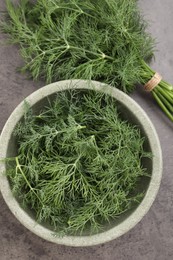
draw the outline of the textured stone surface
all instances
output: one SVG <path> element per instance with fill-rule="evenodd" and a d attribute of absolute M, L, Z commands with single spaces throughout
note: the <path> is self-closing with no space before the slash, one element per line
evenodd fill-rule
<path fill-rule="evenodd" d="M 30 232 L 21 225 L 10 212 L 0 194 L 0 203 L 1 207 L 0 212 L 0 260 L 35 260 L 39 259 L 48 260 L 91 260 L 89 259 L 99 260 L 173 260 L 173 254 L 173 172 L 173 162 L 172 158 L 173 154 L 173 125 L 162 113 L 158 108 L 154 101 L 139 88 L 132 96 L 144 109 L 153 122 L 160 138 L 163 154 L 164 165 L 163 172 L 163 178 L 160 190 L 156 200 L 149 212 L 138 225 L 125 235 L 118 239 L 108 243 L 98 246 L 86 248 L 74 248 L 55 245 L 41 239 Z M 9 46 L 1 42 L 4 40 L 4 36 L 0 34 L 0 131 L 12 111 L 21 100 L 39 87 L 44 86 L 43 82 L 34 83 L 25 76 L 20 74 L 15 70 L 22 64 L 17 47 Z M 140 0 L 139 4 L 145 15 L 150 21 L 150 30 L 158 43 L 155 61 L 153 61 L 153 67 L 163 75 L 165 79 L 173 83 L 173 36 L 172 32 L 173 16 L 173 0 L 167 0 L 163 1 L 159 0 L 152 1 L 146 0 Z M 0 0 L 0 11 L 5 9 L 4 0 Z"/>

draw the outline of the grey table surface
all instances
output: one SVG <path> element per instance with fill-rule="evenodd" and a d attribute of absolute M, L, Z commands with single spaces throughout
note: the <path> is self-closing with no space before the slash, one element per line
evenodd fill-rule
<path fill-rule="evenodd" d="M 0 260 L 8 260 L 12 259 L 27 260 L 31 259 L 54 260 L 132 260 L 173 260 L 173 157 L 173 124 L 164 115 L 150 96 L 142 91 L 140 86 L 138 89 L 131 95 L 143 108 L 149 116 L 155 126 L 160 139 L 163 155 L 163 177 L 160 189 L 157 197 L 153 205 L 148 213 L 139 224 L 135 226 L 132 230 L 118 239 L 108 243 L 88 248 L 75 248 L 57 245 L 43 240 L 30 232 L 18 222 L 7 207 L 1 195 L 0 196 Z M 0 131 L 15 107 L 27 96 L 38 88 L 43 86 L 45 82 L 34 82 L 17 72 L 16 68 L 23 64 L 18 51 L 18 47 L 4 44 L 5 35 L 0 34 Z M 166 80 L 173 83 L 173 0 L 157 0 L 153 1 L 147 0 L 140 0 L 139 3 L 141 9 L 145 16 L 150 22 L 149 30 L 157 40 L 157 50 L 155 54 L 155 59 L 152 63 L 152 67 L 156 70 L 161 73 Z M 0 11 L 5 10 L 5 0 L 0 0 Z"/>

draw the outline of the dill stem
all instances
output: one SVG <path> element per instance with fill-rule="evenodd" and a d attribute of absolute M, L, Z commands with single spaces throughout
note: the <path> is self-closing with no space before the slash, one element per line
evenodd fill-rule
<path fill-rule="evenodd" d="M 151 91 L 155 99 L 160 107 L 163 111 L 168 117 L 172 122 L 173 120 L 173 86 L 163 80 L 161 80 L 157 86 Z M 144 84 L 154 76 L 155 72 L 155 71 L 150 68 L 145 62 L 146 61 L 141 61 L 144 70 L 143 75 L 143 82 Z"/>
<path fill-rule="evenodd" d="M 169 110 L 173 113 L 173 108 L 172 104 L 169 103 L 167 99 L 166 99 L 164 95 L 160 95 L 162 94 L 158 91 L 157 87 L 154 91 L 156 94 L 157 92 L 157 94 L 165 105 L 166 105 Z"/>
<path fill-rule="evenodd" d="M 173 116 L 172 115 L 166 107 L 159 97 L 156 93 L 156 92 L 153 91 L 152 93 L 155 99 L 161 108 L 165 113 L 172 122 L 173 120 Z"/>
<path fill-rule="evenodd" d="M 16 168 L 19 169 L 19 170 L 28 186 L 30 189 L 34 194 L 42 205 L 43 206 L 44 206 L 41 200 L 40 199 L 40 198 L 34 190 L 34 189 L 30 184 L 30 183 L 26 177 L 23 171 L 19 162 L 19 161 L 18 157 L 15 157 L 16 163 Z"/>
<path fill-rule="evenodd" d="M 93 55 L 98 57 L 102 57 L 103 59 L 106 58 L 110 60 L 115 60 L 113 58 L 103 53 L 101 53 L 101 54 L 96 52 L 90 51 L 86 49 L 74 46 L 68 45 L 67 44 L 67 49 L 71 49 L 81 51 L 86 52 Z"/>
<path fill-rule="evenodd" d="M 173 100 L 171 96 L 168 94 L 170 93 L 164 90 L 163 89 L 162 87 L 158 85 L 156 88 L 157 88 L 157 92 L 158 90 L 160 94 L 162 94 L 173 106 Z"/>
<path fill-rule="evenodd" d="M 57 9 L 69 10 L 70 11 L 76 12 L 79 14 L 77 15 L 84 14 L 89 17 L 93 18 L 93 16 L 88 13 L 84 12 L 78 5 L 74 3 L 74 4 L 77 8 L 77 9 L 66 7 L 68 6 L 62 7 L 64 6 L 55 6 L 57 7 L 53 10 L 55 11 Z"/>

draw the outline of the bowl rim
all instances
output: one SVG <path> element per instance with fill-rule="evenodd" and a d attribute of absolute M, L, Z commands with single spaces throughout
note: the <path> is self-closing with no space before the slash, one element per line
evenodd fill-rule
<path fill-rule="evenodd" d="M 21 207 L 13 195 L 6 175 L 5 174 L 5 162 L 0 162 L 0 189 L 3 197 L 10 210 L 23 225 L 32 232 L 44 239 L 58 244 L 77 247 L 84 246 L 91 246 L 107 242 L 117 238 L 124 234 L 134 227 L 147 213 L 154 201 L 158 192 L 162 176 L 162 154 L 159 139 L 155 129 L 151 121 L 145 112 L 133 99 L 123 92 L 106 84 L 97 81 L 79 80 L 65 80 L 53 83 L 52 83 L 37 90 L 24 99 L 32 106 L 45 97 L 63 90 L 76 88 L 81 89 L 92 89 L 106 93 L 112 96 L 130 110 L 131 113 L 135 115 L 143 127 L 148 138 L 152 153 L 153 153 L 153 163 L 152 174 L 150 182 L 144 198 L 132 214 L 118 225 L 108 230 L 98 234 L 86 236 L 65 236 L 63 237 L 53 236 L 53 231 L 39 224 L 30 217 Z M 8 144 L 10 140 L 10 137 L 17 122 L 20 120 L 24 113 L 24 100 L 13 111 L 7 121 L 1 133 L 0 138 L 1 149 L 0 150 L 0 160 L 6 157 Z"/>

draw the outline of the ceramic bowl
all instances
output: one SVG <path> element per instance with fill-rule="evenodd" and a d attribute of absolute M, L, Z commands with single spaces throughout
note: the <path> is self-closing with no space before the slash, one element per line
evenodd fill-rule
<path fill-rule="evenodd" d="M 162 175 L 162 158 L 159 140 L 155 129 L 151 121 L 141 107 L 130 97 L 117 89 L 99 82 L 94 81 L 74 80 L 67 80 L 50 84 L 34 92 L 25 99 L 32 107 L 34 111 L 37 111 L 47 103 L 47 97 L 53 99 L 57 94 L 57 92 L 67 89 L 77 88 L 78 89 L 94 89 L 94 91 L 104 92 L 110 94 L 117 102 L 118 108 L 122 116 L 127 120 L 138 127 L 141 131 L 142 135 L 146 138 L 145 145 L 145 150 L 151 152 L 154 158 L 150 159 L 146 159 L 142 162 L 144 166 L 151 175 L 151 178 L 144 178 L 137 188 L 139 191 L 141 190 L 145 191 L 145 195 L 141 203 L 131 210 L 122 215 L 116 220 L 106 227 L 104 231 L 98 234 L 93 235 L 75 236 L 70 236 L 58 237 L 53 235 L 53 231 L 48 227 L 37 223 L 32 213 L 29 209 L 25 210 L 21 207 L 17 200 L 13 195 L 11 189 L 10 184 L 6 175 L 6 164 L 3 160 L 0 164 L 0 190 L 7 205 L 15 216 L 24 226 L 37 235 L 49 241 L 59 244 L 71 246 L 89 246 L 107 242 L 117 238 L 124 234 L 134 227 L 143 217 L 148 211 L 154 201 L 159 188 Z M 16 140 L 12 133 L 16 125 L 22 118 L 24 114 L 24 101 L 22 101 L 13 112 L 7 121 L 2 131 L 0 138 L 0 158 L 3 158 L 15 156 L 17 152 Z"/>

